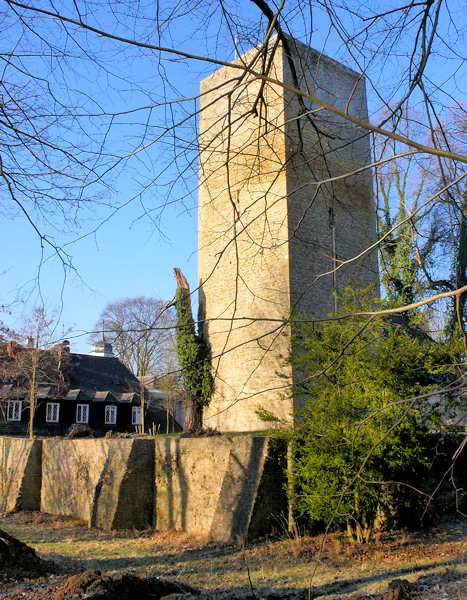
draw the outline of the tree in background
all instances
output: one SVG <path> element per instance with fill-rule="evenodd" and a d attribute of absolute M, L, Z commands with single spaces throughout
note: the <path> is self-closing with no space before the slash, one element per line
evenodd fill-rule
<path fill-rule="evenodd" d="M 151 1 L 119 2 L 117 11 L 114 0 L 65 2 L 57 6 L 45 0 L 33 3 L 5 0 L 0 21 L 0 55 L 3 59 L 0 140 L 2 148 L 0 170 L 4 213 L 25 218 L 41 242 L 41 260 L 55 253 L 63 261 L 65 277 L 71 270 L 70 258 L 64 251 L 65 245 L 54 239 L 57 231 L 85 224 L 86 207 L 95 208 L 100 222 L 92 224 L 92 233 L 119 208 L 134 202 L 141 206 L 141 212 L 157 230 L 169 206 L 193 209 L 198 181 L 198 141 L 199 93 L 187 98 L 187 81 L 199 79 L 255 46 L 250 62 L 234 61 L 227 83 L 234 81 L 234 89 L 219 87 L 234 108 L 246 80 L 250 78 L 258 84 L 253 107 L 261 132 L 276 126 L 269 121 L 263 88 L 284 85 L 274 77 L 270 53 L 298 38 L 349 66 L 366 79 L 373 123 L 356 122 L 346 108 L 327 107 L 320 93 L 305 88 L 298 64 L 290 91 L 298 101 L 295 114 L 287 116 L 300 127 L 300 120 L 312 121 L 324 156 L 327 140 L 319 128 L 319 114 L 323 109 L 338 118 L 352 120 L 363 136 L 374 133 L 389 141 L 385 165 L 398 160 L 399 150 L 422 157 L 435 157 L 437 178 L 430 201 L 434 212 L 459 184 L 467 159 L 460 143 L 448 135 L 451 111 L 457 110 L 465 123 L 464 91 L 458 84 L 465 72 L 464 37 L 460 22 L 466 8 L 458 0 L 403 4 L 356 0 L 320 3 L 293 0 L 276 5 L 265 0 L 221 2 L 158 3 L 156 11 Z M 465 269 L 459 268 L 447 287 L 431 274 L 431 293 L 444 289 L 455 301 L 460 323 L 465 309 Z M 241 216 L 241 230 L 251 237 L 253 251 L 259 256 L 272 242 L 267 230 L 258 238 L 255 218 L 250 218 L 247 212 Z M 424 114 L 421 122 L 427 135 L 411 135 L 399 117 L 408 101 Z M 218 231 L 227 248 L 237 243 L 236 189 L 230 189 L 233 216 Z M 444 221 L 460 258 L 465 254 L 465 213 L 463 218 Z M 125 180 L 136 183 L 124 195 L 110 195 L 123 171 Z M 331 173 L 324 171 L 311 176 L 315 189 L 328 185 Z M 261 193 L 252 201 L 263 206 L 266 223 L 271 217 L 266 194 Z M 241 149 L 231 147 L 225 157 L 225 169 L 234 165 Z M 398 252 L 405 275 L 412 261 L 400 246 Z M 252 108 L 237 103 L 239 125 Z M 224 128 L 217 135 L 229 137 L 231 125 L 221 126 L 223 116 L 212 124 Z M 267 319 L 267 315 L 237 313 L 232 318 Z M 404 226 L 397 215 L 391 222 L 396 229 Z M 344 164 L 339 177 L 352 179 Z M 414 215 L 410 211 L 407 216 L 415 232 Z M 286 162 L 278 161 L 278 178 Z M 304 286 L 314 286 L 315 275 Z M 410 277 L 401 285 L 406 292 Z M 252 164 L 262 157 L 251 155 Z M 440 256 L 431 252 L 434 264 Z M 285 318 L 281 328 L 290 327 Z"/>
<path fill-rule="evenodd" d="M 113 345 L 113 350 L 123 364 L 127 366 L 135 376 L 140 377 L 151 375 L 160 377 L 177 369 L 174 336 L 175 319 L 174 310 L 161 300 L 150 297 L 125 298 L 124 299 L 109 303 L 101 313 L 95 329 L 97 333 L 103 326 L 106 336 Z"/>
<path fill-rule="evenodd" d="M 447 412 L 433 406 L 430 397 L 441 395 L 445 401 L 453 394 L 461 376 L 461 367 L 455 358 L 460 346 L 453 343 L 437 344 L 420 330 L 399 319 L 350 316 L 361 311 L 374 310 L 377 302 L 358 291 L 348 289 L 342 299 L 343 307 L 338 319 L 325 324 L 304 323 L 296 326 L 293 338 L 294 351 L 289 360 L 299 369 L 300 379 L 295 386 L 294 395 L 304 407 L 296 416 L 296 424 L 286 434 L 293 447 L 293 472 L 294 506 L 310 523 L 336 528 L 347 527 L 348 535 L 360 542 L 368 541 L 383 515 L 386 520 L 397 519 L 394 505 L 404 506 L 404 497 L 413 494 L 411 501 L 419 505 L 421 496 L 412 493 L 417 486 L 425 494 L 430 491 L 423 488 L 423 475 L 427 473 L 431 458 L 427 453 L 427 431 L 439 428 Z"/>
<path fill-rule="evenodd" d="M 140 381 L 140 392 L 142 423 L 141 428 L 144 433 L 145 421 L 145 389 L 143 377 L 152 375 L 158 378 L 169 375 L 178 370 L 174 339 L 175 318 L 173 309 L 161 300 L 150 297 L 135 297 L 109 303 L 100 314 L 100 321 L 107 337 L 112 344 L 115 353 Z M 100 326 L 96 324 L 96 331 Z"/>
<path fill-rule="evenodd" d="M 177 416 L 177 403 L 183 399 L 186 408 L 187 402 L 185 397 L 186 395 L 186 391 L 183 384 L 183 379 L 179 370 L 168 375 L 158 380 L 157 385 L 164 393 L 166 404 L 166 416 L 167 420 L 166 429 L 166 434 L 170 433 L 170 423 L 172 423 L 172 433 L 175 433 L 175 424 Z"/>
<path fill-rule="evenodd" d="M 185 428 L 197 431 L 203 428 L 203 408 L 209 405 L 214 389 L 214 383 L 211 371 L 211 365 L 209 348 L 202 336 L 196 332 L 195 325 L 192 314 L 189 284 L 178 268 L 174 270 L 177 281 L 177 290 L 175 300 L 177 315 L 177 353 L 184 384 L 189 401 L 185 422 Z"/>
<path fill-rule="evenodd" d="M 198 80 L 250 48 L 266 42 L 249 64 L 237 62 L 231 72 L 240 90 L 247 72 L 261 83 L 254 108 L 267 130 L 267 108 L 261 95 L 272 64 L 267 54 L 273 34 L 285 45 L 289 35 L 332 55 L 366 77 L 374 117 L 372 125 L 359 123 L 363 135 L 369 135 L 370 127 L 386 140 L 398 140 L 404 151 L 411 148 L 418 156 L 444 157 L 443 175 L 448 186 L 454 182 L 449 176 L 467 161 L 448 137 L 449 115 L 455 109 L 465 118 L 461 82 L 465 67 L 462 17 L 465 6 L 457 0 L 446 3 L 441 0 L 395 6 L 392 2 L 334 1 L 319 3 L 294 0 L 276 5 L 265 0 L 183 3 L 175 7 L 169 2 L 158 3 L 156 11 L 151 1 L 119 1 L 117 12 L 111 0 L 63 2 L 59 7 L 45 0 L 33 3 L 5 0 L 0 21 L 0 53 L 5 67 L 2 76 L 0 181 L 3 194 L 2 208 L 8 217 L 22 215 L 40 240 L 42 247 L 61 258 L 66 275 L 73 266 L 64 244 L 56 238 L 58 231 L 80 228 L 87 207 L 110 207 L 105 217 L 134 200 L 157 230 L 170 203 L 186 207 L 197 184 L 197 101 L 185 98 L 188 79 L 195 72 Z M 411 137 L 398 117 L 408 101 L 422 110 L 426 135 Z M 314 119 L 304 105 L 311 101 L 322 107 L 322 100 L 313 97 L 313 90 L 300 89 L 300 72 L 294 76 L 299 108 L 297 119 Z M 134 173 L 137 184 L 126 198 L 108 193 L 122 171 Z"/>
<path fill-rule="evenodd" d="M 422 300 L 434 293 L 451 292 L 467 284 L 467 189 L 462 169 L 454 162 L 444 158 L 405 152 L 402 143 L 377 135 L 374 139 L 374 159 L 378 165 L 375 170 L 378 233 L 381 240 L 379 247 L 382 284 L 387 298 L 395 305 L 400 306 Z M 397 116 L 393 116 L 394 126 L 405 131 L 405 135 L 430 142 L 434 140 L 438 146 L 459 151 L 465 150 L 465 116 L 461 109 L 449 110 L 449 118 L 434 127 L 426 117 L 405 105 Z M 456 296 L 452 298 L 449 305 L 443 303 L 424 312 L 424 326 L 435 333 L 446 330 L 450 336 L 454 334 L 456 322 L 465 322 L 465 296 L 461 296 L 458 303 Z M 441 316 L 434 323 L 430 322 L 436 314 Z M 433 195 L 438 195 L 437 201 L 433 203 Z"/>
<path fill-rule="evenodd" d="M 5 371 L 4 375 L 7 379 L 16 381 L 21 390 L 27 389 L 27 403 L 29 412 L 28 425 L 28 434 L 31 440 L 34 436 L 34 418 L 37 407 L 37 393 L 39 387 L 57 381 L 67 359 L 67 355 L 62 355 L 62 344 L 53 345 L 54 323 L 54 318 L 49 317 L 43 307 L 35 309 L 25 321 L 19 333 L 10 333 L 11 340 L 2 346 L 2 350 L 4 354 L 3 361 Z"/>

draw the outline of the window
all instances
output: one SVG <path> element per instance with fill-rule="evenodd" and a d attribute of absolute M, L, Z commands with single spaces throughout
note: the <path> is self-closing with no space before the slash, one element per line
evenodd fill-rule
<path fill-rule="evenodd" d="M 117 407 L 112 405 L 107 405 L 105 408 L 105 424 L 116 424 L 117 411 Z"/>
<path fill-rule="evenodd" d="M 59 403 L 52 403 L 48 402 L 46 406 L 46 422 L 59 422 L 59 410 L 60 406 Z"/>
<path fill-rule="evenodd" d="M 87 404 L 79 404 L 77 405 L 76 418 L 76 423 L 88 423 L 89 411 L 89 405 Z"/>
<path fill-rule="evenodd" d="M 132 425 L 141 425 L 142 423 L 142 411 L 141 407 L 136 407 L 136 406 L 132 408 Z"/>
<path fill-rule="evenodd" d="M 7 420 L 10 421 L 21 421 L 21 419 L 22 401 L 9 401 L 8 403 L 7 416 Z"/>

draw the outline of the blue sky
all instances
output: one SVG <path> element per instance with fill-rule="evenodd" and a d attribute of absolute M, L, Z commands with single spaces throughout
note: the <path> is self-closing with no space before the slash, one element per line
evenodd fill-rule
<path fill-rule="evenodd" d="M 93 330 L 100 313 L 108 302 L 127 297 L 144 295 L 169 300 L 176 291 L 172 268 L 180 267 L 194 289 L 197 284 L 197 221 L 196 162 L 183 178 L 187 189 L 179 183 L 171 192 L 169 199 L 183 198 L 183 202 L 177 201 L 162 212 L 156 225 L 143 213 L 164 201 L 168 183 L 176 177 L 175 169 L 170 168 L 144 197 L 143 204 L 138 197 L 128 203 L 151 175 L 151 167 L 157 172 L 173 159 L 163 145 L 124 168 L 112 182 L 113 190 L 105 200 L 124 207 L 115 212 L 103 206 L 81 211 L 78 225 L 65 234 L 46 223 L 38 216 L 37 221 L 71 256 L 75 271 L 69 269 L 64 280 L 64 270 L 58 258 L 46 247 L 42 256 L 40 241 L 22 215 L 12 212 L 3 218 L 0 252 L 2 257 L 2 301 L 7 307 L 3 320 L 6 325 L 19 328 L 22 320 L 35 305 L 44 303 L 49 313 L 56 312 L 58 321 L 56 334 L 59 338 L 63 329 L 71 330 L 68 335 L 75 351 L 87 352 L 89 345 L 88 332 Z M 170 60 L 162 63 L 166 77 L 177 92 L 167 89 L 162 90 L 157 79 L 147 87 L 158 95 L 166 94 L 171 98 L 197 96 L 200 81 L 217 67 L 204 63 Z M 191 19 L 181 18 L 170 31 L 170 36 L 163 40 L 167 46 L 179 47 L 197 54 L 214 56 L 223 60 L 234 59 L 233 43 L 219 44 L 208 36 L 215 34 L 218 21 L 214 20 L 205 32 L 198 34 L 198 44 L 191 33 Z M 101 87 L 102 100 L 108 110 L 121 109 L 120 103 L 128 100 L 128 96 L 105 88 L 89 64 L 74 61 L 73 86 L 93 93 L 95 85 Z M 124 56 L 126 76 L 147 84 L 158 61 L 147 58 L 135 65 L 131 50 Z M 129 139 L 132 134 L 132 118 L 141 123 L 145 114 L 128 117 L 114 132 L 114 144 L 119 145 L 119 136 Z M 136 106 L 149 103 L 136 92 L 132 95 Z M 244 9 L 257 18 L 257 12 L 250 3 L 244 3 Z M 184 145 L 174 150 L 181 155 L 182 169 L 184 165 Z M 192 161 L 197 149 L 192 147 L 186 153 Z M 193 101 L 187 110 L 193 110 Z"/>
<path fill-rule="evenodd" d="M 3 208 L 0 240 L 1 264 L 1 302 L 7 307 L 2 320 L 6 325 L 18 328 L 23 317 L 36 305 L 43 303 L 49 312 L 57 311 L 57 339 L 65 327 L 74 351 L 87 352 L 89 347 L 88 331 L 92 331 L 100 313 L 108 302 L 129 297 L 145 295 L 169 300 L 176 290 L 172 267 L 180 267 L 194 289 L 197 282 L 196 147 L 186 147 L 186 140 L 195 138 L 194 132 L 186 128 L 177 139 L 155 144 L 146 152 L 125 164 L 110 180 L 111 190 L 99 190 L 96 194 L 104 193 L 101 204 L 92 203 L 80 211 L 78 225 L 68 224 L 66 232 L 62 232 L 62 221 L 53 218 L 47 223 L 39 215 L 36 220 L 71 255 L 75 271 L 68 269 L 65 280 L 62 263 L 46 248 L 42 259 L 40 242 L 23 216 L 8 205 Z M 69 63 L 71 70 L 64 68 L 63 83 L 72 82 L 72 87 L 93 98 L 93 106 L 100 102 L 108 110 L 121 110 L 131 101 L 142 106 L 168 95 L 171 99 L 197 96 L 200 81 L 216 68 L 212 65 L 165 57 L 163 63 L 147 53 L 144 60 L 131 50 L 122 55 L 118 45 L 108 44 L 108 64 L 112 64 L 112 75 L 105 81 L 100 71 L 87 62 L 71 56 Z M 162 44 L 224 60 L 234 59 L 233 44 L 218 19 L 189 14 L 180 16 L 171 29 L 163 33 Z M 120 123 L 112 129 L 110 144 L 118 152 L 121 145 L 128 149 L 142 134 L 148 112 L 120 117 Z M 333 58 L 342 59 L 346 52 L 336 34 L 330 33 L 327 19 L 316 8 L 313 17 L 313 45 Z M 385 63 L 385 72 L 372 71 L 373 80 L 383 89 L 398 78 L 401 63 L 392 58 Z M 154 112 L 154 126 L 146 141 L 151 142 L 167 119 L 174 118 L 165 106 Z M 237 8 L 244 22 L 254 21 L 259 14 L 250 1 L 230 4 Z M 297 12 L 291 21 L 292 33 L 301 36 L 308 24 L 308 15 Z M 172 189 L 169 184 L 177 175 L 176 165 L 172 164 L 173 151 L 179 155 L 178 169 L 187 169 Z M 164 171 L 142 198 L 134 196 L 159 171 Z M 174 106 L 178 119 L 194 108 L 193 102 Z M 92 48 L 100 49 L 101 40 L 90 34 L 86 38 Z M 465 83 L 465 70 L 456 73 L 458 89 Z M 441 60 L 434 61 L 433 73 L 437 72 L 442 85 Z M 452 3 L 452 10 L 461 18 L 462 3 Z M 165 89 L 161 84 L 158 71 L 162 68 L 166 77 Z M 128 80 L 134 80 L 131 89 L 119 78 L 120 72 Z M 64 9 L 73 15 L 73 3 L 63 2 Z M 369 89 L 371 107 L 377 107 L 373 92 Z M 84 199 L 93 201 L 101 196 L 91 193 Z M 123 207 L 115 213 L 106 203 Z M 452 79 L 444 84 L 449 90 L 454 89 Z M 163 210 L 158 209 L 168 199 L 171 203 Z M 9 41 L 14 43 L 15 31 L 13 27 Z M 128 19 L 127 32 L 131 31 L 132 23 Z M 346 64 L 354 66 L 347 55 Z M 147 11 L 152 2 L 146 2 Z M 51 7 L 45 0 L 42 5 Z"/>

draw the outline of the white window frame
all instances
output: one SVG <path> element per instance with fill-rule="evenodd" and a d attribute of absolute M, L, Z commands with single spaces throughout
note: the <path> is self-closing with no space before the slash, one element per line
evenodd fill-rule
<path fill-rule="evenodd" d="M 83 424 L 87 424 L 89 421 L 89 404 L 77 404 L 76 411 L 76 423 Z"/>
<path fill-rule="evenodd" d="M 132 409 L 132 425 L 142 425 L 142 408 L 139 406 L 133 406 Z"/>
<path fill-rule="evenodd" d="M 22 401 L 16 400 L 8 400 L 7 415 L 7 421 L 21 421 Z"/>
<path fill-rule="evenodd" d="M 46 405 L 46 422 L 49 423 L 58 423 L 59 421 L 60 403 L 48 402 Z"/>
<path fill-rule="evenodd" d="M 105 424 L 108 425 L 115 425 L 117 421 L 117 406 L 113 405 L 106 405 L 105 408 Z"/>

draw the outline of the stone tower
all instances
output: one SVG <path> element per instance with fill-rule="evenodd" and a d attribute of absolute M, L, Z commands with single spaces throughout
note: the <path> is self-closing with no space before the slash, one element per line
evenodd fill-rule
<path fill-rule="evenodd" d="M 286 393 L 294 375 L 284 361 L 290 350 L 289 330 L 282 322 L 293 310 L 308 317 L 322 317 L 335 310 L 335 293 L 351 280 L 362 286 L 378 282 L 377 256 L 375 250 L 333 272 L 342 262 L 355 257 L 376 241 L 376 234 L 371 171 L 363 170 L 350 176 L 339 177 L 363 168 L 371 160 L 368 132 L 306 100 L 301 104 L 295 94 L 274 83 L 267 83 L 229 67 L 223 67 L 201 83 L 199 213 L 200 318 L 211 346 L 216 390 L 211 406 L 205 411 L 205 424 L 223 431 L 252 431 L 266 428 L 255 412 L 259 405 L 283 419 L 291 418 L 293 399 Z M 367 120 L 365 80 L 355 72 L 289 37 L 294 74 L 287 54 L 280 43 L 272 57 L 269 49 L 266 62 L 270 62 L 270 77 L 292 87 L 297 78 L 301 89 L 327 103 L 360 119 Z M 262 69 L 265 52 L 259 57 L 259 47 L 239 58 L 258 72 Z"/>

